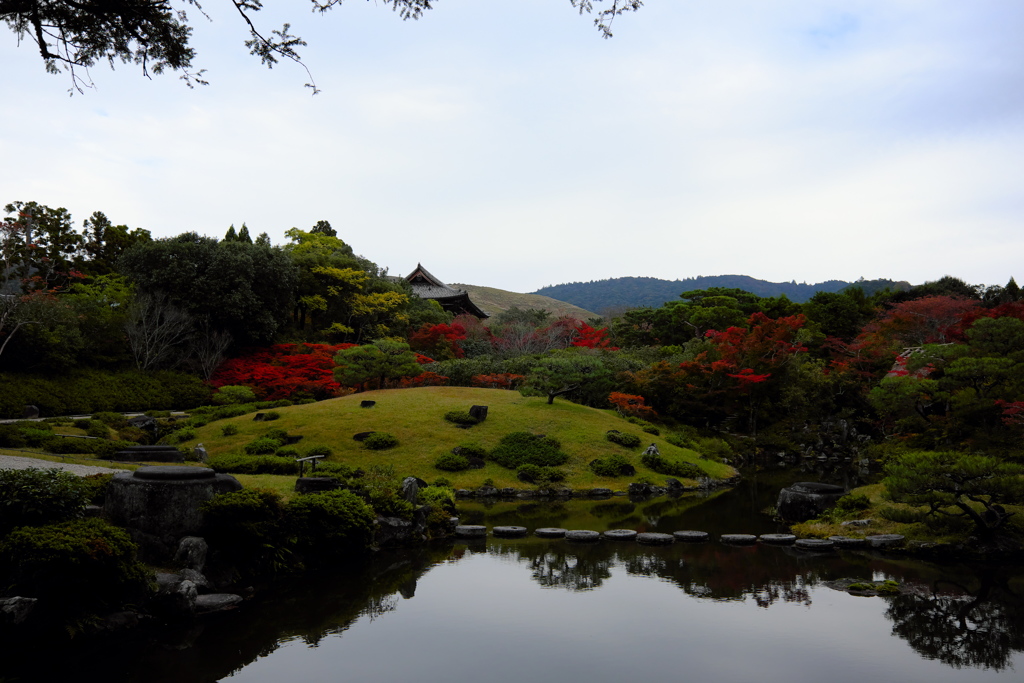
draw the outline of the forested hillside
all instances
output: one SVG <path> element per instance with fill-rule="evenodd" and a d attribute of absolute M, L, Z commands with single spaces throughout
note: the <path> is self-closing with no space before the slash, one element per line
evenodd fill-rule
<path fill-rule="evenodd" d="M 716 287 L 740 289 L 764 297 L 785 296 L 797 303 L 805 302 L 818 292 L 837 292 L 854 284 L 863 288 L 867 296 L 886 288 L 898 291 L 909 289 L 909 283 L 886 280 L 859 281 L 855 283 L 833 280 L 814 284 L 798 283 L 794 281 L 787 283 L 770 282 L 743 275 L 722 275 L 718 276 L 700 276 L 671 281 L 649 277 L 627 277 L 552 285 L 537 290 L 533 293 L 567 302 L 585 309 L 602 313 L 608 310 L 632 307 L 657 307 L 667 302 L 677 300 L 681 292 Z"/>

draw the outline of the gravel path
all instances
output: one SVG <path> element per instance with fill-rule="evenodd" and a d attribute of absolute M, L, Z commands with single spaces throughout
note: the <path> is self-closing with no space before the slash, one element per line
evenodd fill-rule
<path fill-rule="evenodd" d="M 33 458 L 0 455 L 0 469 L 28 469 L 32 468 L 43 469 L 49 469 L 56 468 L 82 476 L 97 474 L 122 472 L 126 470 L 94 466 L 90 466 L 55 462 Z"/>

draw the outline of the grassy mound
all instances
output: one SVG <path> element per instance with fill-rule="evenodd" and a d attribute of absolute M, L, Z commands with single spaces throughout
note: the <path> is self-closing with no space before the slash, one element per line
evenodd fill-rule
<path fill-rule="evenodd" d="M 271 424 L 252 421 L 252 414 L 218 421 L 197 429 L 194 442 L 202 442 L 211 456 L 244 452 L 244 447 L 273 428 L 284 430 L 290 435 L 304 437 L 295 447 L 300 451 L 313 444 L 328 445 L 334 454 L 326 460 L 366 469 L 375 464 L 392 464 L 401 476 L 412 475 L 431 481 L 443 476 L 459 488 L 477 488 L 490 478 L 497 487 L 525 487 L 513 471 L 489 461 L 483 469 L 444 473 L 433 466 L 438 457 L 462 443 L 475 442 L 489 451 L 508 433 L 524 431 L 556 438 L 570 458 L 562 468 L 567 476 L 565 484 L 573 488 L 609 487 L 621 489 L 634 479 L 598 477 L 588 466 L 591 460 L 622 452 L 622 447 L 608 441 L 605 436 L 609 429 L 638 435 L 644 445 L 656 443 L 662 454 L 674 460 L 694 463 L 712 478 L 730 477 L 735 471 L 725 464 L 700 459 L 697 452 L 669 444 L 664 438 L 647 434 L 609 410 L 605 411 L 560 401 L 548 406 L 544 397 L 524 397 L 513 391 L 456 387 L 428 387 L 367 392 L 311 404 L 278 408 L 280 417 Z M 468 410 L 471 405 L 489 405 L 487 420 L 466 430 L 443 419 L 447 411 Z M 386 432 L 397 437 L 398 446 L 384 451 L 372 451 L 353 438 L 354 434 L 371 431 Z M 639 453 L 628 456 L 637 471 L 636 478 L 646 477 L 657 483 L 666 478 L 641 465 Z M 225 437 L 223 427 L 229 424 L 236 427 L 238 432 Z M 377 401 L 373 408 L 360 408 L 361 401 Z"/>

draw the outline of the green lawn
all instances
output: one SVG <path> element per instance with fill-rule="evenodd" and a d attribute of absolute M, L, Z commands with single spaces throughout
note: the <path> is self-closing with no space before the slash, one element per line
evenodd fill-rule
<path fill-rule="evenodd" d="M 637 477 L 647 477 L 658 483 L 666 478 L 639 465 L 641 449 L 654 442 L 664 456 L 696 463 L 713 478 L 727 478 L 735 473 L 728 465 L 701 459 L 695 451 L 678 448 L 626 421 L 612 411 L 595 409 L 559 400 L 548 406 L 544 398 L 523 396 L 512 391 L 455 387 L 427 387 L 367 392 L 311 404 L 279 408 L 280 419 L 270 422 L 254 422 L 251 415 L 216 421 L 196 430 L 196 439 L 186 445 L 204 444 L 210 456 L 243 452 L 243 446 L 274 427 L 304 437 L 296 446 L 300 451 L 314 444 L 326 444 L 335 451 L 330 460 L 365 469 L 376 464 L 392 464 L 399 476 L 416 475 L 430 482 L 444 476 L 458 488 L 477 488 L 489 477 L 499 487 L 527 487 L 516 479 L 515 472 L 489 462 L 484 469 L 456 473 L 442 472 L 432 466 L 437 457 L 460 444 L 475 443 L 491 450 L 505 434 L 521 430 L 558 438 L 571 460 L 561 468 L 568 474 L 565 484 L 573 488 L 605 487 L 622 490 L 634 479 L 597 477 L 587 466 L 591 460 L 617 452 L 625 454 L 637 469 Z M 489 406 L 487 421 L 464 430 L 442 419 L 449 410 L 467 410 L 474 404 Z M 400 445 L 387 451 L 369 451 L 351 437 L 365 431 L 389 432 L 398 438 Z M 610 428 L 641 437 L 642 448 L 626 449 L 606 440 L 605 435 Z M 237 426 L 238 434 L 224 437 L 221 430 L 227 425 Z M 360 408 L 361 400 L 377 401 L 373 408 Z"/>

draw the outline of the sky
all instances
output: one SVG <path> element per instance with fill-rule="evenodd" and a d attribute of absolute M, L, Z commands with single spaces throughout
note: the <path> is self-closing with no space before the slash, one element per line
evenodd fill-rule
<path fill-rule="evenodd" d="M 280 2 L 254 16 L 266 33 L 287 21 L 309 44 L 300 51 L 321 93 L 312 96 L 304 69 L 288 62 L 269 70 L 245 49 L 246 29 L 227 0 L 203 3 L 209 21 L 192 9 L 194 61 L 211 84 L 190 89 L 172 73 L 146 79 L 135 64 L 90 69 L 95 88 L 69 96 L 70 78 L 46 73 L 33 45 L 0 28 L 0 205 L 18 200 L 68 208 L 78 226 L 96 210 L 114 222 L 167 238 L 189 230 L 221 238 L 231 223 L 285 244 L 285 230 L 327 220 L 357 252 L 400 276 L 422 264 L 441 280 L 526 292 L 551 284 L 629 276 L 679 278 L 741 273 L 766 280 L 808 282 L 885 278 L 919 283 L 952 274 L 974 284 L 1003 284 L 1024 272 L 1024 4 L 1016 0 L 648 0 L 640 11 L 618 17 L 607 40 L 565 0 L 440 0 L 419 21 L 403 21 L 379 1 L 351 0 L 320 16 L 302 2 Z"/>

